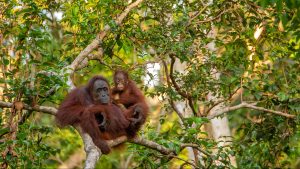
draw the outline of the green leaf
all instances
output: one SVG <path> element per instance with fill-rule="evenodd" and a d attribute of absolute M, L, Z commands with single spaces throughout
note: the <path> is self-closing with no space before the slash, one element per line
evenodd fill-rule
<path fill-rule="evenodd" d="M 260 100 L 262 96 L 262 93 L 260 92 L 255 92 L 254 95 L 257 100 Z"/>
<path fill-rule="evenodd" d="M 282 14 L 280 14 L 280 20 L 281 20 L 284 27 L 286 26 L 288 22 L 288 18 L 286 17 L 288 17 L 286 13 L 285 12 Z"/>
<path fill-rule="evenodd" d="M 9 65 L 9 60 L 7 59 L 3 59 L 3 64 L 5 65 Z"/>
<path fill-rule="evenodd" d="M 281 92 L 277 93 L 277 95 L 279 99 L 279 101 L 285 101 L 289 98 L 288 95 L 287 96 L 284 92 Z"/>
<path fill-rule="evenodd" d="M 276 9 L 280 12 L 281 12 L 283 8 L 283 4 L 282 0 L 276 0 Z"/>
<path fill-rule="evenodd" d="M 187 130 L 190 135 L 192 135 L 198 133 L 198 130 L 194 128 L 190 128 Z"/>
<path fill-rule="evenodd" d="M 0 131 L 0 135 L 2 135 L 9 132 L 9 128 L 1 128 Z"/>

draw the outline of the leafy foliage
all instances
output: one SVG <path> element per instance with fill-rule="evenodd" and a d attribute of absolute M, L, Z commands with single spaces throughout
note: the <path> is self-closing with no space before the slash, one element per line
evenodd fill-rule
<path fill-rule="evenodd" d="M 119 168 L 127 162 L 131 168 L 158 168 L 187 167 L 189 150 L 181 148 L 182 144 L 190 144 L 197 145 L 200 158 L 193 163 L 200 168 L 234 168 L 230 158 L 235 155 L 238 168 L 299 168 L 299 150 L 300 79 L 299 72 L 300 52 L 300 34 L 299 30 L 300 18 L 299 1 L 291 0 L 259 0 L 201 1 L 147 0 L 130 12 L 121 25 L 117 25 L 114 19 L 128 6 L 127 1 L 96 0 L 92 1 L 81 0 L 63 1 L 13 0 L 0 2 L 0 69 L 0 99 L 7 102 L 21 101 L 31 106 L 40 105 L 57 107 L 70 87 L 66 84 L 69 74 L 65 74 L 65 69 L 96 36 L 100 32 L 104 30 L 105 25 L 109 25 L 111 29 L 99 46 L 104 50 L 101 59 L 89 61 L 89 66 L 75 71 L 72 79 L 77 86 L 86 83 L 91 76 L 102 73 L 110 80 L 114 69 L 122 68 L 130 71 L 131 78 L 137 82 L 144 91 L 150 102 L 154 102 L 149 120 L 140 134 L 144 137 L 175 151 L 179 155 L 172 159 L 144 146 L 129 144 L 126 152 L 112 154 L 101 159 L 97 168 Z M 0 121 L 1 125 L 0 133 L 1 137 L 0 151 L 4 152 L 8 145 L 15 145 L 14 150 L 18 156 L 8 155 L 0 158 L 0 162 L 6 162 L 12 168 L 53 168 L 59 166 L 59 159 L 66 160 L 83 144 L 74 130 L 58 130 L 54 124 L 53 117 L 42 116 L 38 113 L 23 110 L 21 116 L 13 115 L 10 109 L 2 108 Z M 257 106 L 290 114 L 297 115 L 294 120 L 257 110 L 243 109 L 235 110 L 228 113 L 230 127 L 233 135 L 231 144 L 225 145 L 213 139 L 209 129 L 209 121 L 206 117 L 221 99 L 225 106 L 233 106 L 243 102 L 256 102 Z M 10 139 L 10 117 L 18 127 L 16 138 Z M 159 63 L 158 70 L 151 69 L 152 63 Z M 209 100 L 207 95 L 214 96 L 215 100 Z M 178 117 L 179 113 L 185 114 L 184 118 Z M 98 54 L 94 50 L 91 55 Z"/>

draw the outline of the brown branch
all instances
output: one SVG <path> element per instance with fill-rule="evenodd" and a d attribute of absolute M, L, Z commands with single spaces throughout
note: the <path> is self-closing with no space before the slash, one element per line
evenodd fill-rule
<path fill-rule="evenodd" d="M 142 145 L 151 149 L 158 151 L 162 154 L 167 155 L 175 155 L 175 152 L 174 151 L 152 141 L 136 137 L 137 138 L 135 138 L 131 140 L 127 140 L 130 142 L 136 144 Z"/>
<path fill-rule="evenodd" d="M 110 140 L 107 142 L 110 147 L 113 147 L 123 143 L 127 141 L 131 143 L 132 143 L 144 146 L 157 151 L 161 153 L 161 154 L 168 155 L 175 155 L 175 153 L 174 151 L 163 146 L 155 142 L 141 138 L 137 137 L 132 139 L 128 139 L 126 136 L 122 136 L 113 140 Z"/>
<path fill-rule="evenodd" d="M 187 147 L 190 147 L 195 148 L 199 151 L 207 156 L 212 158 L 212 157 L 209 153 L 204 150 L 200 149 L 199 145 L 195 144 L 186 143 L 181 145 L 181 150 Z"/>
<path fill-rule="evenodd" d="M 170 79 L 173 85 L 176 90 L 182 97 L 186 98 L 190 97 L 190 95 L 182 91 L 178 84 L 177 83 L 173 74 L 174 66 L 175 62 L 175 58 L 171 53 L 170 55 L 171 60 L 170 71 Z"/>
<path fill-rule="evenodd" d="M 198 167 L 194 164 L 193 163 L 179 157 L 178 156 L 170 155 L 170 157 L 175 158 L 179 160 L 183 161 L 187 164 L 191 165 L 192 166 L 196 169 L 199 169 L 199 167 Z"/>
<path fill-rule="evenodd" d="M 101 64 L 102 59 L 101 59 L 103 55 L 103 49 L 101 48 L 99 48 L 98 52 L 91 54 L 91 53 L 86 56 L 86 58 L 84 58 L 80 64 L 76 67 L 76 70 L 79 70 L 84 68 L 88 66 L 88 61 L 93 60 L 98 60 Z"/>
<path fill-rule="evenodd" d="M 31 111 L 36 111 L 45 113 L 49 114 L 54 115 L 56 114 L 57 110 L 56 108 L 45 106 L 36 106 L 32 107 L 26 104 L 24 104 L 24 108 L 23 109 Z M 13 103 L 0 101 L 0 107 L 9 108 L 13 108 Z"/>
<path fill-rule="evenodd" d="M 184 118 L 183 113 L 180 112 L 180 111 L 176 106 L 173 100 L 169 99 L 169 101 L 171 105 L 171 106 L 177 114 L 183 123 Z"/>
<path fill-rule="evenodd" d="M 108 144 L 110 147 L 114 147 L 127 141 L 129 139 L 125 136 L 120 136 L 122 137 L 119 137 L 113 140 L 109 140 L 108 143 Z"/>
<path fill-rule="evenodd" d="M 230 95 L 228 98 L 220 100 L 216 102 L 210 107 L 208 109 L 205 113 L 206 116 L 210 111 L 212 109 L 216 106 L 226 101 L 231 100 L 237 97 L 238 97 L 238 96 L 242 91 L 241 92 L 242 88 L 238 87 L 240 88 L 238 88 L 231 94 Z"/>
<path fill-rule="evenodd" d="M 47 71 L 43 70 L 36 73 L 38 74 L 42 74 L 46 76 L 59 76 L 59 74 L 55 72 L 51 71 Z"/>
<path fill-rule="evenodd" d="M 75 59 L 72 63 L 69 68 L 73 71 L 72 72 L 78 67 L 88 54 L 89 54 L 101 44 L 105 36 L 110 32 L 111 28 L 109 25 L 105 25 L 104 28 L 88 46 L 83 50 L 80 53 Z M 124 19 L 132 9 L 140 4 L 143 0 L 136 0 L 136 1 L 127 6 L 127 8 L 117 17 L 115 21 L 116 25 L 120 25 Z"/>
<path fill-rule="evenodd" d="M 186 98 L 188 99 L 188 103 L 191 108 L 194 115 L 197 116 L 197 113 L 194 107 L 194 103 L 193 102 L 192 97 L 188 97 L 190 98 Z"/>
<path fill-rule="evenodd" d="M 183 113 L 180 112 L 176 106 L 173 100 L 171 99 L 169 99 L 169 101 L 172 107 L 177 114 L 183 123 L 184 115 L 183 117 Z M 169 88 L 171 88 L 171 84 L 169 75 L 168 70 L 167 64 L 163 59 L 162 61 L 164 68 L 164 70 L 166 74 L 167 84 Z"/>
<path fill-rule="evenodd" d="M 119 25 L 121 24 L 123 20 L 128 14 L 131 10 L 140 4 L 143 0 L 136 0 L 136 1 L 132 3 L 125 9 L 123 13 L 120 14 L 116 20 L 116 24 Z"/>
<path fill-rule="evenodd" d="M 209 5 L 205 5 L 204 7 L 193 16 L 189 19 L 187 26 L 189 26 L 193 20 L 199 16 L 201 14 L 207 9 Z"/>
<path fill-rule="evenodd" d="M 174 151 L 152 141 L 136 137 L 135 139 L 129 140 L 128 141 L 132 143 L 144 146 L 157 151 L 164 155 L 167 155 L 170 159 L 173 158 L 175 158 L 184 161 L 189 164 L 195 167 L 195 168 L 199 168 L 194 164 L 181 158 L 177 157 L 177 155 Z M 194 144 L 182 144 L 181 146 L 181 150 L 186 147 L 190 147 L 197 148 L 199 151 L 208 156 L 211 157 L 209 153 L 205 151 L 200 149 L 198 145 Z M 120 139 L 118 140 L 114 140 L 114 143 L 109 143 L 110 146 L 115 146 L 120 144 L 126 141 L 127 139 L 126 137 L 120 137 Z"/>
<path fill-rule="evenodd" d="M 222 108 L 223 109 L 214 114 L 210 114 L 206 117 L 209 119 L 212 119 L 225 113 L 243 108 L 248 108 L 265 112 L 272 113 L 278 115 L 283 116 L 287 118 L 295 118 L 295 115 L 285 113 L 278 111 L 268 109 L 261 107 L 255 106 L 256 104 L 257 103 L 251 104 L 245 102 L 243 102 L 240 104 L 235 106 Z"/>
<path fill-rule="evenodd" d="M 171 61 L 170 70 L 170 78 L 173 85 L 175 89 L 180 95 L 188 100 L 188 103 L 190 107 L 191 108 L 194 115 L 197 116 L 197 113 L 194 107 L 193 101 L 191 95 L 188 93 L 183 92 L 177 83 L 173 74 L 174 65 L 175 63 L 175 59 L 174 54 L 170 54 Z"/>
<path fill-rule="evenodd" d="M 157 144 L 157 143 L 152 141 L 139 138 L 135 138 L 131 140 L 129 140 L 129 142 L 142 145 L 147 147 L 158 151 L 162 153 L 163 154 L 169 154 L 174 153 L 172 150 L 168 149 L 161 145 Z M 28 110 L 32 110 L 42 112 L 53 115 L 55 115 L 57 111 L 58 110 L 52 107 L 40 106 L 31 107 L 25 104 L 24 105 L 24 109 Z M 111 140 L 108 142 L 111 147 L 112 145 L 112 147 L 122 143 L 126 141 L 128 139 L 125 137 L 119 137 L 119 138 L 112 140 Z M 0 107 L 13 108 L 13 103 L 11 103 L 0 101 Z"/>
<path fill-rule="evenodd" d="M 80 52 L 80 53 L 75 59 L 69 67 L 72 71 L 73 74 L 73 71 L 77 69 L 77 68 L 82 62 L 83 60 L 84 62 L 85 57 L 89 54 L 100 45 L 103 39 L 106 35 L 110 29 L 109 25 L 107 31 L 106 29 L 99 34 L 98 35 L 85 49 Z M 100 37 L 101 34 L 101 39 Z"/>
<path fill-rule="evenodd" d="M 116 146 L 127 141 L 136 144 L 141 145 L 146 147 L 157 151 L 164 155 L 166 155 L 171 158 L 181 159 L 176 156 L 177 155 L 174 150 L 170 149 L 167 148 L 155 142 L 137 137 L 130 140 L 128 140 L 126 136 L 122 136 L 118 138 L 113 140 L 109 140 L 108 143 L 109 146 L 112 147 Z M 57 110 L 56 109 L 52 107 L 40 106 L 31 107 L 27 105 L 24 105 L 24 109 L 31 110 L 33 110 L 43 112 L 49 114 L 55 115 Z M 79 126 L 75 126 L 81 136 L 89 146 L 85 147 L 87 154 L 87 156 L 97 150 L 93 144 L 89 143 L 91 139 L 86 138 L 82 130 Z M 192 144 L 182 144 L 181 146 L 181 150 L 186 147 L 191 147 L 196 148 L 201 152 L 206 155 L 209 156 L 209 154 L 205 151 L 200 149 L 198 145 Z M 3 107 L 12 108 L 13 104 L 12 103 L 4 102 L 0 101 L 0 107 Z M 89 168 L 90 167 L 94 168 L 95 163 L 91 162 L 86 162 L 85 168 Z M 197 166 L 187 161 L 186 162 L 195 167 Z M 95 160 L 98 158 L 93 158 L 92 159 L 91 157 L 86 159 Z"/>
<path fill-rule="evenodd" d="M 113 147 L 123 143 L 127 141 L 131 143 L 132 143 L 144 146 L 157 151 L 161 153 L 161 154 L 168 155 L 175 155 L 175 153 L 174 151 L 163 146 L 155 142 L 148 140 L 142 138 L 136 137 L 132 139 L 128 139 L 126 136 L 122 136 L 113 140 L 110 140 L 107 142 L 110 147 Z"/>
<path fill-rule="evenodd" d="M 162 60 L 163 66 L 164 66 L 164 70 L 166 74 L 167 83 L 168 87 L 171 87 L 170 77 L 169 76 L 167 64 L 165 60 Z"/>
<path fill-rule="evenodd" d="M 54 86 L 46 92 L 44 96 L 39 95 L 40 97 L 44 97 L 45 98 L 50 96 L 54 94 L 55 94 L 56 88 L 57 90 L 58 85 L 56 85 Z"/>
<path fill-rule="evenodd" d="M 211 22 L 216 20 L 222 16 L 223 14 L 232 10 L 234 9 L 227 9 L 229 10 L 225 10 L 221 12 L 219 13 L 221 14 L 217 14 L 219 15 L 215 17 L 207 20 L 204 20 L 195 22 L 195 24 L 204 23 Z"/>

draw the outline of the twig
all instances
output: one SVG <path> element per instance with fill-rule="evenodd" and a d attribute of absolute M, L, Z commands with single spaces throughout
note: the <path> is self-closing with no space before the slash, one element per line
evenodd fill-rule
<path fill-rule="evenodd" d="M 139 67 L 144 67 L 148 64 L 152 64 L 159 63 L 161 59 L 159 57 L 159 59 L 152 61 L 148 61 L 141 63 L 136 63 L 132 65 L 129 69 L 129 70 L 133 70 Z"/>
<path fill-rule="evenodd" d="M 170 78 L 173 85 L 176 90 L 179 94 L 185 98 L 186 98 L 190 97 L 188 93 L 183 92 L 177 83 L 174 76 L 173 75 L 174 66 L 175 62 L 175 58 L 171 53 L 170 56 L 171 60 L 170 71 Z"/>
<path fill-rule="evenodd" d="M 176 106 L 173 100 L 169 99 L 169 101 L 171 105 L 171 106 L 177 114 L 183 123 L 184 120 L 184 117 L 182 113 L 180 111 Z"/>
<path fill-rule="evenodd" d="M 248 108 L 256 110 L 259 110 L 265 112 L 272 113 L 278 115 L 283 116 L 287 118 L 295 118 L 295 115 L 285 113 L 278 111 L 268 109 L 261 107 L 255 106 L 257 103 L 250 104 L 245 102 L 243 102 L 240 104 L 235 106 L 222 108 L 223 109 L 214 114 L 210 114 L 206 117 L 209 119 L 212 119 L 225 113 L 243 108 Z"/>
<path fill-rule="evenodd" d="M 199 145 L 195 144 L 186 143 L 181 145 L 181 150 L 187 147 L 190 147 L 195 148 L 202 153 L 209 157 L 212 157 L 209 153 L 204 150 L 200 149 Z"/>
<path fill-rule="evenodd" d="M 172 155 L 170 155 L 170 157 L 175 158 L 179 160 L 186 162 L 185 163 L 190 165 L 197 169 L 200 168 L 198 167 L 194 164 L 193 163 L 188 161 L 176 156 Z"/>
<path fill-rule="evenodd" d="M 207 5 L 206 5 L 199 11 L 193 16 L 189 19 L 187 26 L 189 26 L 194 19 L 196 18 L 206 10 L 209 5 L 208 3 Z"/>
<path fill-rule="evenodd" d="M 54 86 L 46 92 L 44 96 L 38 95 L 41 97 L 48 97 L 54 94 L 55 92 L 58 87 L 58 85 L 56 85 Z"/>
<path fill-rule="evenodd" d="M 126 169 L 128 169 L 128 167 L 133 156 L 133 153 L 131 153 L 127 158 L 125 162 L 124 167 Z"/>
<path fill-rule="evenodd" d="M 236 94 L 239 94 L 239 90 L 242 88 L 238 88 L 231 94 L 230 95 L 228 98 L 220 100 L 216 102 L 210 107 L 209 107 L 205 113 L 207 115 L 210 111 L 210 110 L 221 103 L 225 102 L 226 101 L 230 100 L 235 97 L 237 97 Z"/>
<path fill-rule="evenodd" d="M 225 10 L 220 13 L 220 14 L 213 18 L 206 20 L 199 21 L 195 22 L 195 24 L 204 23 L 210 22 L 216 20 L 222 16 L 223 14 L 232 10 L 234 9 L 227 9 L 229 10 Z"/>

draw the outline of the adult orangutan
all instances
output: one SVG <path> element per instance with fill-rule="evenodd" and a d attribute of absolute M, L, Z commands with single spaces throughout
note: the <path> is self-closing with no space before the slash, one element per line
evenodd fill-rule
<path fill-rule="evenodd" d="M 123 110 L 129 110 L 131 111 L 127 111 L 125 115 L 131 122 L 135 124 L 134 127 L 135 125 L 134 131 L 137 132 L 143 124 L 144 124 L 147 117 L 149 111 L 149 107 L 146 103 L 145 98 L 140 89 L 138 89 L 134 81 L 132 81 L 129 77 L 127 72 L 121 70 L 117 70 L 114 74 L 114 88 L 112 89 L 113 101 L 117 104 L 121 106 L 123 105 L 126 109 L 123 108 Z M 137 106 L 138 111 L 132 111 L 132 109 L 136 107 Z"/>
<path fill-rule="evenodd" d="M 56 118 L 59 124 L 63 127 L 67 125 L 80 125 L 84 132 L 88 133 L 91 137 L 95 145 L 101 149 L 102 153 L 107 154 L 111 151 L 105 140 L 115 139 L 117 137 L 125 135 L 129 137 L 134 137 L 135 133 L 135 124 L 130 122 L 123 114 L 137 114 L 133 112 L 135 111 L 139 112 L 140 110 L 139 106 L 132 108 L 134 109 L 129 109 L 124 112 L 122 112 L 120 108 L 115 105 L 111 103 L 110 90 L 108 82 L 104 77 L 100 76 L 96 76 L 91 79 L 87 85 L 80 88 L 77 88 L 70 92 L 60 106 L 57 113 Z"/>

